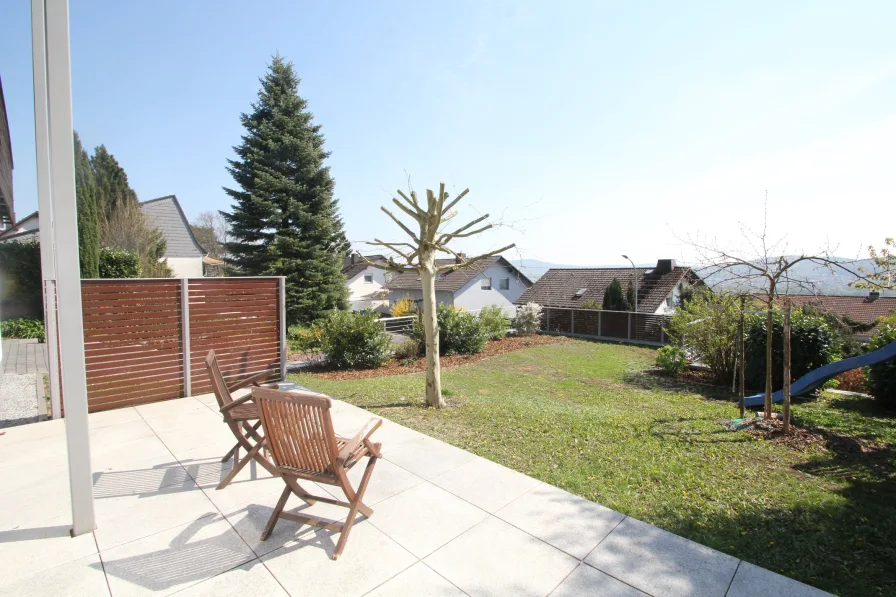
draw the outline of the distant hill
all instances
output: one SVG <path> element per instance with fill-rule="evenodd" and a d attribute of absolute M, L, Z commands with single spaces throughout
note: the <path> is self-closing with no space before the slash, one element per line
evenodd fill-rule
<path fill-rule="evenodd" d="M 796 264 L 792 269 L 792 279 L 810 283 L 813 290 L 806 289 L 792 283 L 788 286 L 787 281 L 782 281 L 778 290 L 782 293 L 787 292 L 798 294 L 852 295 L 857 296 L 868 294 L 868 289 L 853 288 L 849 284 L 857 279 L 853 274 L 835 266 L 830 268 L 821 264 L 807 261 Z M 762 290 L 767 287 L 760 280 L 744 281 L 737 278 L 750 270 L 746 265 L 729 271 L 708 276 L 702 275 L 707 283 L 714 288 L 733 290 L 741 289 L 748 283 L 751 290 Z M 834 258 L 852 270 L 857 271 L 859 266 L 869 270 L 873 269 L 873 262 L 869 259 L 855 261 L 843 258 Z M 884 290 L 883 296 L 896 296 L 896 292 Z"/>
<path fill-rule="evenodd" d="M 797 264 L 793 269 L 793 278 L 811 282 L 816 294 L 839 295 L 866 295 L 868 290 L 848 286 L 856 278 L 848 272 L 836 267 L 831 270 L 822 265 L 808 261 Z M 588 267 L 622 267 L 617 264 L 613 266 L 589 265 L 572 265 L 547 262 L 534 259 L 518 259 L 512 261 L 526 276 L 535 281 L 542 277 L 547 270 L 552 268 L 565 269 Z M 733 290 L 738 289 L 743 282 L 736 277 L 743 274 L 749 269 L 745 266 L 730 272 L 724 272 L 709 276 L 706 282 L 714 288 Z M 844 258 L 835 258 L 845 264 L 850 262 L 849 268 L 856 270 L 860 266 L 866 269 L 873 269 L 873 262 L 869 259 L 855 261 Z M 788 292 L 801 293 L 807 292 L 791 285 Z M 896 296 L 896 291 L 883 291 L 882 296 Z M 760 290 L 764 287 L 758 282 L 754 282 L 753 289 Z M 788 291 L 786 281 L 779 290 L 784 293 Z"/>

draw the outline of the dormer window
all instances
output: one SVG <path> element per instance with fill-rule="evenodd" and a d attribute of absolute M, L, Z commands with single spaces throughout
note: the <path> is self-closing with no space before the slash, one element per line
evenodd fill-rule
<path fill-rule="evenodd" d="M 364 283 L 369 284 L 373 283 L 373 275 L 371 274 L 365 274 L 364 277 Z"/>

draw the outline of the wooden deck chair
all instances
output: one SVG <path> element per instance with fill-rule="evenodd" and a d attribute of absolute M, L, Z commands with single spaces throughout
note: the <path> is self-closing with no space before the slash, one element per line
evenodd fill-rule
<path fill-rule="evenodd" d="M 233 398 L 232 393 L 240 389 L 250 386 L 260 387 L 258 383 L 270 374 L 263 372 L 248 377 L 228 387 L 219 368 L 214 350 L 210 350 L 206 358 L 206 364 L 220 412 L 238 441 L 220 461 L 225 462 L 233 457 L 234 462 L 232 470 L 215 488 L 219 490 L 227 486 L 231 481 L 250 461 L 254 460 L 273 475 L 277 475 L 276 468 L 264 455 L 261 451 L 264 446 L 264 439 L 258 431 L 261 424 L 258 408 L 252 400 L 251 393 L 237 399 Z M 241 447 L 247 452 L 243 459 L 239 459 L 239 451 Z"/>
<path fill-rule="evenodd" d="M 263 388 L 252 388 L 252 395 L 259 408 L 267 445 L 280 475 L 286 485 L 261 536 L 261 540 L 267 540 L 280 518 L 341 532 L 332 557 L 335 561 L 341 555 L 358 512 L 369 518 L 373 512 L 362 501 L 376 462 L 381 455 L 381 444 L 372 442 L 370 437 L 382 423 L 382 419 L 373 418 L 353 437 L 349 439 L 337 436 L 334 431 L 330 410 L 331 400 L 324 395 L 295 392 L 286 392 Z M 291 492 L 310 505 L 319 502 L 347 507 L 349 511 L 344 523 L 314 517 L 282 512 Z M 312 495 L 299 484 L 298 479 L 337 486 L 344 492 L 347 501 Z M 365 456 L 370 457 L 357 490 L 353 489 L 346 473 Z"/>

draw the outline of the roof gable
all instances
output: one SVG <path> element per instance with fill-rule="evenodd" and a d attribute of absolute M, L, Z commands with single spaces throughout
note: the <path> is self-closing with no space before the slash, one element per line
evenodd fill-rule
<path fill-rule="evenodd" d="M 498 265 L 508 268 L 509 272 L 516 277 L 527 287 L 531 286 L 532 282 L 510 262 L 500 255 L 483 259 L 470 265 L 441 273 L 435 282 L 435 291 L 446 291 L 454 293 L 461 289 L 474 279 L 481 275 L 491 266 Z M 390 290 L 420 290 L 422 286 L 418 272 L 414 269 L 408 269 L 392 278 L 385 286 Z M 450 265 L 456 263 L 456 259 L 436 259 L 436 266 Z"/>
<path fill-rule="evenodd" d="M 139 205 L 150 226 L 158 229 L 164 236 L 166 240 L 166 251 L 164 257 L 202 257 L 207 253 L 197 241 L 175 195 L 171 195 L 142 202 Z"/>

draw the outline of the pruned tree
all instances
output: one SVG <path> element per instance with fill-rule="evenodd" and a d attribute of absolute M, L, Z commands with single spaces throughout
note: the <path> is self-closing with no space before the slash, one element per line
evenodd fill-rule
<path fill-rule="evenodd" d="M 879 250 L 872 246 L 868 246 L 869 256 L 874 265 L 873 270 L 869 271 L 862 267 L 858 269 L 866 278 L 855 281 L 849 285 L 859 288 L 866 288 L 883 290 L 896 288 L 896 241 L 892 238 L 886 238 L 883 245 Z"/>
<path fill-rule="evenodd" d="M 138 203 L 134 202 L 125 202 L 116 207 L 101 228 L 101 243 L 103 247 L 135 252 L 140 260 L 140 278 L 163 278 L 172 277 L 173 273 L 164 258 L 167 243 L 163 234 L 157 229 L 150 226 Z"/>
<path fill-rule="evenodd" d="M 207 251 L 208 255 L 216 259 L 222 259 L 226 257 L 224 246 L 229 240 L 229 226 L 223 215 L 218 211 L 203 211 L 198 214 L 190 225 L 194 235 L 201 246 Z"/>
<path fill-rule="evenodd" d="M 785 295 L 794 291 L 804 294 L 818 294 L 817 284 L 807 276 L 795 272 L 795 266 L 805 262 L 810 262 L 832 271 L 837 269 L 845 271 L 862 280 L 866 279 L 858 270 L 854 261 L 845 261 L 835 257 L 829 247 L 813 252 L 795 251 L 787 244 L 785 236 L 774 241 L 768 234 L 768 216 L 766 204 L 761 231 L 755 231 L 744 225 L 740 225 L 741 237 L 746 246 L 738 248 L 727 248 L 715 240 L 703 240 L 689 236 L 681 240 L 695 250 L 698 258 L 695 268 L 710 288 L 727 287 L 743 292 L 752 292 L 756 300 L 763 304 L 766 314 L 765 417 L 771 417 L 773 410 L 772 400 L 773 386 L 773 312 L 782 287 Z"/>
<path fill-rule="evenodd" d="M 410 242 L 387 242 L 377 239 L 367 244 L 383 247 L 395 254 L 387 259 L 385 263 L 371 261 L 361 256 L 368 266 L 397 273 L 411 268 L 418 272 L 422 286 L 423 310 L 423 325 L 425 333 L 426 371 L 426 405 L 440 408 L 445 405 L 441 392 L 438 329 L 436 307 L 435 280 L 440 273 L 470 266 L 481 260 L 501 253 L 516 246 L 511 244 L 496 250 L 470 257 L 449 247 L 449 243 L 455 239 L 472 237 L 494 227 L 492 223 L 485 223 L 490 215 L 486 214 L 448 232 L 446 228 L 458 213 L 452 209 L 469 193 L 467 188 L 450 201 L 444 182 L 440 182 L 438 194 L 427 188 L 425 205 L 421 204 L 415 191 L 410 191 L 408 195 L 398 189 L 399 198 L 392 198 L 393 203 L 413 221 L 410 227 L 386 207 L 380 207 L 402 230 L 408 237 Z M 452 263 L 438 266 L 435 259 L 440 252 L 456 257 Z"/>

